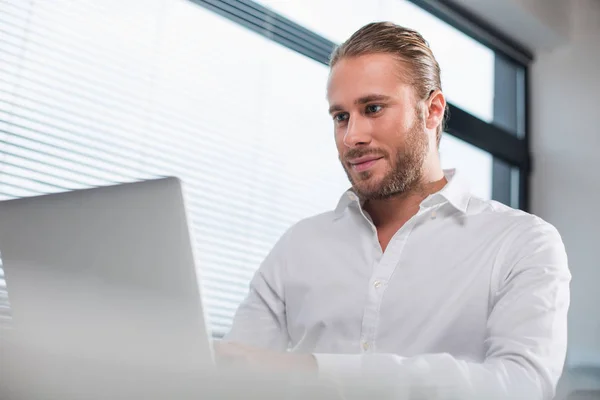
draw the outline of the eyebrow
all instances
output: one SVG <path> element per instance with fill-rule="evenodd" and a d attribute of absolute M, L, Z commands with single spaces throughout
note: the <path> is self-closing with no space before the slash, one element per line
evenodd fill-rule
<path fill-rule="evenodd" d="M 365 104 L 376 101 L 387 101 L 391 100 L 391 97 L 386 95 L 371 94 L 359 98 L 353 103 L 356 105 Z M 337 111 L 343 111 L 343 106 L 335 104 L 328 109 L 330 114 Z"/>

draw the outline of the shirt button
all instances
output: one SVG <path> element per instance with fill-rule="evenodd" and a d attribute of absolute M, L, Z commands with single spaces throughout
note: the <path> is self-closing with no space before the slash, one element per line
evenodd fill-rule
<path fill-rule="evenodd" d="M 374 281 L 373 285 L 375 288 L 379 288 L 382 284 L 382 282 L 378 280 Z"/>

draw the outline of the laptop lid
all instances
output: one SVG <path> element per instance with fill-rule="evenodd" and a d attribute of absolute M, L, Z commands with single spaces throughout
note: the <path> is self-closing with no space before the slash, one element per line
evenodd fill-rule
<path fill-rule="evenodd" d="M 15 337 L 34 355 L 44 354 L 66 360 L 66 368 L 77 369 L 77 363 L 112 370 L 115 365 L 135 371 L 179 371 L 185 373 L 203 369 L 213 364 L 209 332 L 203 310 L 191 234 L 185 208 L 181 181 L 175 178 L 160 179 L 0 202 L 0 249 L 13 319 Z"/>

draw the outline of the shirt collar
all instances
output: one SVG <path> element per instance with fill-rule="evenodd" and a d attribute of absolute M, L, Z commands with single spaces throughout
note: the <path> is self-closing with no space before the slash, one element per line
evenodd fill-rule
<path fill-rule="evenodd" d="M 444 170 L 444 175 L 448 182 L 441 190 L 428 196 L 421 204 L 421 208 L 429 208 L 443 203 L 447 201 L 456 209 L 466 214 L 471 194 L 467 184 L 462 175 L 455 169 Z M 342 195 L 335 209 L 335 216 L 340 217 L 346 208 L 352 205 L 362 206 L 356 193 L 350 188 Z"/>
<path fill-rule="evenodd" d="M 346 208 L 354 204 L 362 206 L 360 202 L 359 198 L 353 190 L 352 187 L 344 192 L 339 201 L 335 209 L 335 214 L 337 218 L 341 217 Z"/>
<path fill-rule="evenodd" d="M 421 204 L 421 208 L 426 208 L 441 204 L 446 201 L 451 204 L 454 208 L 463 213 L 467 212 L 469 202 L 471 195 L 468 185 L 462 174 L 458 173 L 456 169 L 448 169 L 444 171 L 444 175 L 448 182 L 441 190 L 428 196 Z"/>

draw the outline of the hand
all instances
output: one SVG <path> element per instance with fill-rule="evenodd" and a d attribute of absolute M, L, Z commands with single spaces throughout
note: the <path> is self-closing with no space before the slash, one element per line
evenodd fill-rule
<path fill-rule="evenodd" d="M 263 349 L 235 342 L 215 341 L 214 346 L 218 366 L 223 366 L 243 369 L 242 376 L 247 376 L 246 372 L 250 370 L 251 382 L 269 382 L 268 388 L 268 398 L 289 398 L 293 392 L 293 398 L 303 399 L 310 398 L 345 399 L 339 387 L 333 382 L 327 381 L 321 382 L 318 372 L 318 365 L 315 357 L 311 354 L 279 352 Z M 283 386 L 280 394 L 274 386 L 272 382 L 284 382 L 291 374 L 293 379 Z M 265 376 L 260 374 L 266 372 L 267 380 L 261 381 Z M 290 382 L 293 386 L 293 391 L 287 386 Z M 243 381 L 237 381 L 236 384 L 243 384 Z M 282 374 L 285 380 L 280 380 Z M 257 375 L 259 379 L 255 379 Z"/>
<path fill-rule="evenodd" d="M 231 342 L 216 341 L 214 344 L 217 362 L 218 365 L 222 365 L 254 369 L 272 370 L 279 372 L 291 372 L 295 371 L 307 373 L 317 373 L 317 363 L 315 357 L 310 354 L 305 354 L 281 352 L 276 352 L 239 343 Z"/>

